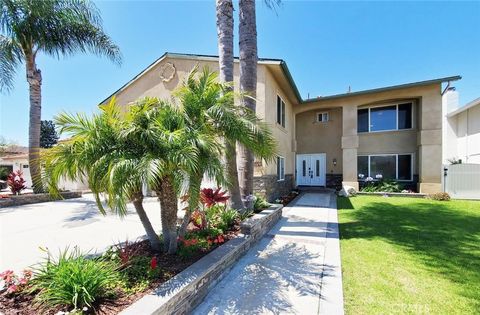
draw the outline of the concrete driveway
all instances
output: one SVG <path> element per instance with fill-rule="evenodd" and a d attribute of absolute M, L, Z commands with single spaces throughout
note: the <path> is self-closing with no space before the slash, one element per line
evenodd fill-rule
<path fill-rule="evenodd" d="M 46 255 L 38 247 L 48 248 L 54 254 L 68 247 L 78 246 L 84 252 L 91 252 L 102 251 L 110 245 L 127 240 L 132 241 L 145 234 L 142 224 L 138 218 L 132 205 L 128 207 L 128 216 L 121 218 L 114 214 L 100 215 L 92 194 L 88 194 L 81 198 L 13 207 L 0 208 L 0 272 L 6 269 L 21 270 L 40 261 Z M 161 226 L 160 219 L 160 208 L 156 198 L 146 198 L 144 205 L 148 215 L 154 227 L 159 231 Z"/>

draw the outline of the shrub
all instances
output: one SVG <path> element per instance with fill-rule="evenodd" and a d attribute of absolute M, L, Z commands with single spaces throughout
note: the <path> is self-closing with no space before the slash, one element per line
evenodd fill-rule
<path fill-rule="evenodd" d="M 133 256 L 130 260 L 129 264 L 119 272 L 122 279 L 122 286 L 126 293 L 133 293 L 145 290 L 153 280 L 159 278 L 162 274 L 161 268 L 157 266 L 157 257 L 139 256 Z"/>
<path fill-rule="evenodd" d="M 440 192 L 438 193 L 430 194 L 428 197 L 433 200 L 442 201 L 449 201 L 451 199 L 449 194 L 445 192 Z"/>
<path fill-rule="evenodd" d="M 217 227 L 225 231 L 232 227 L 235 223 L 237 220 L 239 216 L 237 211 L 233 209 L 222 209 L 224 210 L 220 212 L 220 223 Z"/>
<path fill-rule="evenodd" d="M 402 188 L 400 184 L 393 180 L 381 180 L 377 182 L 371 181 L 367 181 L 366 184 L 362 187 L 361 191 L 364 192 L 401 192 Z"/>
<path fill-rule="evenodd" d="M 76 309 L 86 307 L 91 307 L 93 303 L 103 298 L 113 296 L 113 290 L 118 282 L 118 275 L 113 264 L 101 258 L 93 259 L 89 259 L 82 255 L 76 247 L 73 251 L 69 252 L 68 249 L 60 253 L 58 260 L 52 260 L 49 253 L 46 262 L 39 267 L 34 273 L 34 277 L 31 281 L 33 291 L 38 291 L 36 301 L 41 305 L 51 307 L 59 305 L 67 305 L 72 306 Z"/>
<path fill-rule="evenodd" d="M 24 180 L 22 171 L 18 169 L 18 171 L 10 173 L 7 178 L 7 184 L 10 188 L 11 192 L 15 195 L 16 195 L 20 194 L 22 190 L 26 189 L 26 184 L 25 186 L 26 181 Z"/>
<path fill-rule="evenodd" d="M 256 196 L 254 203 L 253 208 L 255 212 L 258 212 L 269 207 L 270 207 L 270 203 L 267 202 L 264 198 L 260 196 Z"/>

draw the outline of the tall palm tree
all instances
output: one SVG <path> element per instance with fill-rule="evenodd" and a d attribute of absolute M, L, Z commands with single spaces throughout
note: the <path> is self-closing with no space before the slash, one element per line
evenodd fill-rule
<path fill-rule="evenodd" d="M 234 48 L 233 41 L 234 35 L 233 0 L 216 0 L 216 19 L 218 42 L 219 64 L 219 76 L 220 82 L 233 84 L 234 70 Z M 226 142 L 225 148 L 226 166 L 227 171 L 230 182 L 229 191 L 231 198 L 230 200 L 232 208 L 239 210 L 244 208 L 241 195 L 238 177 L 237 160 L 236 144 L 225 140 Z"/>
<path fill-rule="evenodd" d="M 25 63 L 26 69 L 26 77 L 29 85 L 30 99 L 29 134 L 29 162 L 34 191 L 39 192 L 43 191 L 40 173 L 41 172 L 39 159 L 41 113 L 41 93 L 42 77 L 41 72 L 36 63 L 36 58 L 40 52 L 55 57 L 88 51 L 98 55 L 105 56 L 115 62 L 120 63 L 121 59 L 119 49 L 104 32 L 100 15 L 94 4 L 85 0 L 0 0 L 0 91 L 12 89 L 14 74 L 21 63 Z"/>
<path fill-rule="evenodd" d="M 257 63 L 258 59 L 257 50 L 257 38 L 256 23 L 255 0 L 239 0 L 239 50 L 240 72 L 240 90 L 244 95 L 243 100 L 244 106 L 254 112 L 256 111 L 256 103 L 255 99 L 256 95 L 257 79 Z M 240 168 L 242 172 L 242 180 L 241 187 L 243 196 L 247 196 L 253 194 L 254 158 L 252 152 L 243 146 L 240 146 L 241 164 Z"/>
<path fill-rule="evenodd" d="M 257 64 L 258 60 L 257 45 L 256 11 L 255 6 L 255 0 L 239 0 L 239 50 L 240 72 L 240 91 L 244 94 L 243 102 L 246 107 L 254 112 L 256 111 L 256 103 L 255 99 L 256 95 L 257 79 Z M 254 161 L 253 153 L 247 148 L 240 146 L 241 163 L 240 168 L 243 172 L 241 186 L 243 196 L 251 195 L 253 191 Z M 281 3 L 281 0 L 264 0 L 264 3 L 272 10 Z"/>

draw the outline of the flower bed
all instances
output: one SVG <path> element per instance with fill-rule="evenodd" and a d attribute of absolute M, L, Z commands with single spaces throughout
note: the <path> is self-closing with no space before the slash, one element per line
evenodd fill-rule
<path fill-rule="evenodd" d="M 197 233 L 191 233 L 187 234 L 188 239 L 181 241 L 178 255 L 159 254 L 152 252 L 147 240 L 113 246 L 101 256 L 90 259 L 75 251 L 63 253 L 65 259 L 60 261 L 49 258 L 51 262 L 43 264 L 39 269 L 33 270 L 33 277 L 23 281 L 20 287 L 20 281 L 9 283 L 5 280 L 8 276 L 11 280 L 14 276 L 8 271 L 1 275 L 6 284 L 0 290 L 0 313 L 6 315 L 29 314 L 39 314 L 39 306 L 42 314 L 54 314 L 70 311 L 76 307 L 66 305 L 53 305 L 49 303 L 57 293 L 65 289 L 69 277 L 74 278 L 78 276 L 88 277 L 88 273 L 95 271 L 91 278 L 99 279 L 97 268 L 110 271 L 101 290 L 105 291 L 99 297 L 90 303 L 79 301 L 76 308 L 80 314 L 84 313 L 117 314 L 144 295 L 181 272 L 196 262 L 222 244 L 235 237 L 240 231 L 239 225 L 235 224 L 231 229 L 212 238 L 211 242 L 206 241 L 210 236 L 201 239 Z M 57 292 L 47 292 L 45 285 L 56 287 L 54 279 L 59 280 Z M 75 261 L 79 271 L 78 275 L 71 271 L 72 267 L 65 266 L 75 265 Z M 16 276 L 18 280 L 26 277 Z"/>

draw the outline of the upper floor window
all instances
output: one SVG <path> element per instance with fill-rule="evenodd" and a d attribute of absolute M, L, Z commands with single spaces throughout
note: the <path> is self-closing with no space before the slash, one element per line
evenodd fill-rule
<path fill-rule="evenodd" d="M 329 120 L 329 116 L 328 112 L 319 112 L 315 115 L 317 116 L 316 119 L 317 122 L 328 122 Z"/>
<path fill-rule="evenodd" d="M 285 103 L 281 97 L 277 95 L 277 118 L 276 122 L 283 127 L 285 127 Z"/>
<path fill-rule="evenodd" d="M 383 106 L 378 106 L 359 109 L 357 113 L 357 132 L 369 132 L 386 131 L 408 129 L 412 129 L 412 102 Z"/>

